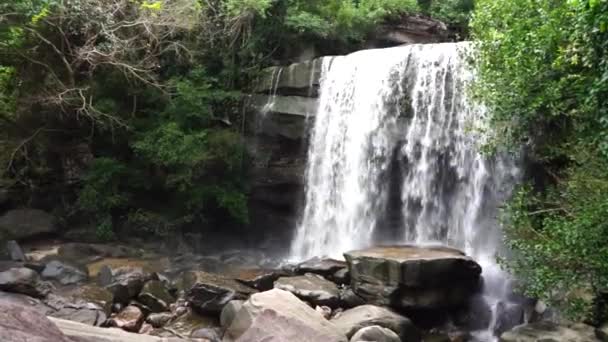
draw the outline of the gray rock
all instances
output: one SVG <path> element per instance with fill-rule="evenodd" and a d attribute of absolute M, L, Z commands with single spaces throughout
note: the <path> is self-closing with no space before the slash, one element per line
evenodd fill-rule
<path fill-rule="evenodd" d="M 0 298 L 0 341 L 7 342 L 73 342 L 60 331 L 52 322 L 39 312 L 29 307 L 18 305 L 13 302 Z"/>
<path fill-rule="evenodd" d="M 364 299 L 360 297 L 356 294 L 354 292 L 351 288 L 347 287 L 346 287 L 340 290 L 340 300 L 343 306 L 348 309 L 352 308 L 366 304 Z"/>
<path fill-rule="evenodd" d="M 99 285 L 103 287 L 108 286 L 113 283 L 113 274 L 112 270 L 109 265 L 105 265 L 101 267 L 97 276 L 97 281 Z"/>
<path fill-rule="evenodd" d="M 499 302 L 496 309 L 496 322 L 494 328 L 494 336 L 500 336 L 505 332 L 514 328 L 515 327 L 524 323 L 524 307 L 520 304 L 513 304 L 509 303 Z"/>
<path fill-rule="evenodd" d="M 348 263 L 351 276 L 351 285 L 355 293 L 369 303 L 401 309 L 435 310 L 440 309 L 465 306 L 480 289 L 480 282 L 481 266 L 458 250 L 442 247 L 427 247 L 401 246 L 399 247 L 380 247 L 346 253 L 345 257 Z"/>
<path fill-rule="evenodd" d="M 222 310 L 220 317 L 220 325 L 224 328 L 228 328 L 231 324 L 238 313 L 241 309 L 245 301 L 239 300 L 233 300 L 228 303 Z"/>
<path fill-rule="evenodd" d="M 42 273 L 42 277 L 51 280 L 56 281 L 63 285 L 68 285 L 80 283 L 85 282 L 88 278 L 88 271 L 85 269 L 81 269 L 77 267 L 58 260 L 54 260 L 46 264 L 46 265 Z"/>
<path fill-rule="evenodd" d="M 346 285 L 350 284 L 350 273 L 348 269 L 349 268 L 344 268 L 335 272 L 332 277 L 329 278 L 340 285 Z"/>
<path fill-rule="evenodd" d="M 320 275 L 326 278 L 332 277 L 336 272 L 343 270 L 347 270 L 347 263 L 343 261 L 332 259 L 313 258 L 297 265 L 296 269 L 296 273 L 302 275 L 307 273 L 311 273 Z"/>
<path fill-rule="evenodd" d="M 41 210 L 29 209 L 19 209 L 17 210 L 12 210 L 0 217 L 0 238 L 18 240 L 35 237 L 43 234 L 47 234 L 56 232 L 55 220 L 53 216 Z"/>
<path fill-rule="evenodd" d="M 23 294 L 37 298 L 44 298 L 49 292 L 49 287 L 41 281 L 38 273 L 28 268 L 14 268 L 0 273 L 0 290 L 10 292 Z"/>
<path fill-rule="evenodd" d="M 590 326 L 582 324 L 577 324 L 570 326 L 563 326 L 550 322 L 544 321 L 525 325 L 521 325 L 501 335 L 499 341 L 502 342 L 587 342 L 599 341 L 595 334 L 594 328 Z"/>
<path fill-rule="evenodd" d="M 221 275 L 202 272 L 191 271 L 183 274 L 182 285 L 185 291 L 186 299 L 194 310 L 202 314 L 220 314 L 225 305 L 233 300 L 244 300 L 257 291 L 244 285 L 233 279 L 227 278 Z"/>
<path fill-rule="evenodd" d="M 350 338 L 358 331 L 365 327 L 374 326 L 378 326 L 389 329 L 396 333 L 404 342 L 419 342 L 421 337 L 419 332 L 410 320 L 387 308 L 370 305 L 364 305 L 343 312 L 335 317 L 331 321 L 343 334 Z"/>
<path fill-rule="evenodd" d="M 350 340 L 350 342 L 401 342 L 401 340 L 397 334 L 391 330 L 378 326 L 370 326 L 361 329 L 354 334 Z"/>
<path fill-rule="evenodd" d="M 132 299 L 138 296 L 146 282 L 154 279 L 154 275 L 144 272 L 142 268 L 134 267 L 122 267 L 117 269 L 113 273 L 113 282 L 105 287 L 113 294 L 115 302 L 126 304 Z"/>
<path fill-rule="evenodd" d="M 23 262 L 27 261 L 27 258 L 25 254 L 22 249 L 16 241 L 12 240 L 11 240 L 6 243 L 6 248 L 10 258 L 12 261 Z"/>
<path fill-rule="evenodd" d="M 146 319 L 146 322 L 150 324 L 155 328 L 160 328 L 166 325 L 173 317 L 173 315 L 169 313 L 152 313 L 154 314 L 150 314 Z"/>
<path fill-rule="evenodd" d="M 270 291 L 252 295 L 250 299 L 244 303 L 242 308 L 224 335 L 223 342 L 251 342 L 276 341 L 305 342 L 315 341 L 332 342 L 344 342 L 348 339 L 329 321 L 325 320 L 321 315 L 300 300 L 289 292 L 275 289 Z"/>
<path fill-rule="evenodd" d="M 332 308 L 338 307 L 340 303 L 340 294 L 337 285 L 329 281 L 318 275 L 311 274 L 307 274 L 303 276 L 289 277 L 284 277 L 280 278 L 275 282 L 274 287 L 282 290 L 291 292 L 301 299 L 314 305 L 325 306 Z"/>
<path fill-rule="evenodd" d="M 98 326 L 105 322 L 107 318 L 107 314 L 102 307 L 96 304 L 86 302 L 82 300 L 73 300 L 50 294 L 44 301 L 48 306 L 57 310 L 49 314 L 49 316 L 81 323 L 93 326 Z"/>
<path fill-rule="evenodd" d="M 151 311 L 155 313 L 160 312 L 164 312 L 169 311 L 169 305 L 176 301 L 161 281 L 152 280 L 146 283 L 138 297 L 138 301 L 150 308 Z"/>

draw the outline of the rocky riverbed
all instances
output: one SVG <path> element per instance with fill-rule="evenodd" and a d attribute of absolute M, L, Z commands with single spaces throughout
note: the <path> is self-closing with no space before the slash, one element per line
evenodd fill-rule
<path fill-rule="evenodd" d="M 258 251 L 235 250 L 205 255 L 192 253 L 167 254 L 148 246 L 141 250 L 115 245 L 75 243 L 41 243 L 21 246 L 11 241 L 8 247 L 11 260 L 0 261 L 0 340 L 9 342 L 26 341 L 235 341 L 243 342 L 282 341 L 376 341 L 380 342 L 455 341 L 475 341 L 476 331 L 494 329 L 491 334 L 502 335 L 501 341 L 562 341 L 558 336 L 569 336 L 567 341 L 591 341 L 597 338 L 594 329 L 587 326 L 559 326 L 542 321 L 542 312 L 533 301 L 523 299 L 502 304 L 498 317 L 492 320 L 493 310 L 483 299 L 482 269 L 476 262 L 459 251 L 442 247 L 390 246 L 345 253 L 345 260 L 315 259 L 296 264 L 283 263 Z M 517 327 L 527 321 L 534 324 Z"/>

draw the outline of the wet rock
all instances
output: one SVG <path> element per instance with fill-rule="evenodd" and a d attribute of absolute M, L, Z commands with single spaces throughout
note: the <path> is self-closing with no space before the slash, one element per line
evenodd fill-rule
<path fill-rule="evenodd" d="M 242 300 L 246 299 L 252 294 L 256 292 L 256 290 L 248 287 L 235 280 L 216 274 L 192 271 L 184 273 L 182 283 L 186 295 L 186 299 L 194 310 L 204 314 L 220 314 L 224 306 L 229 302 L 233 300 Z"/>
<path fill-rule="evenodd" d="M 518 304 L 514 304 L 499 302 L 496 309 L 496 322 L 494 328 L 494 336 L 500 336 L 505 332 L 514 328 L 515 327 L 524 323 L 524 309 L 522 305 Z"/>
<path fill-rule="evenodd" d="M 442 247 L 426 247 L 402 246 L 400 247 L 380 247 L 346 253 L 345 257 L 348 263 L 351 276 L 351 285 L 355 293 L 369 303 L 401 309 L 432 310 L 466 306 L 472 296 L 479 291 L 481 268 L 477 263 L 458 250 Z"/>
<path fill-rule="evenodd" d="M 13 302 L 7 301 L 3 298 L 0 298 L 0 341 L 7 342 L 74 342 L 69 339 L 50 321 L 44 315 L 29 307 L 18 305 Z"/>
<path fill-rule="evenodd" d="M 530 324 L 521 325 L 501 335 L 499 341 L 502 342 L 560 342 L 564 341 L 573 342 L 588 342 L 599 341 L 596 336 L 593 327 L 582 324 L 577 324 L 570 326 L 563 326 L 550 322 L 544 321 Z"/>
<path fill-rule="evenodd" d="M 206 340 L 210 342 L 220 342 L 221 340 L 221 331 L 218 330 L 220 329 L 214 328 L 201 328 L 203 329 L 198 329 L 192 332 L 190 336 L 190 338 L 195 339 L 199 339 Z"/>
<path fill-rule="evenodd" d="M 296 270 L 296 274 L 303 275 L 307 273 L 317 274 L 327 278 L 333 277 L 336 272 L 347 269 L 347 265 L 346 262 L 333 259 L 312 258 L 312 259 L 306 261 L 297 265 Z"/>
<path fill-rule="evenodd" d="M 370 326 L 361 329 L 354 334 L 350 340 L 350 342 L 401 342 L 401 340 L 397 334 L 391 330 L 378 326 Z"/>
<path fill-rule="evenodd" d="M 405 342 L 416 342 L 420 341 L 420 334 L 418 330 L 408 318 L 404 317 L 389 309 L 372 305 L 364 305 L 345 311 L 331 320 L 331 321 L 339 330 L 343 334 L 350 338 L 358 331 L 363 328 L 370 326 L 378 326 L 389 329 L 396 333 Z"/>
<path fill-rule="evenodd" d="M 317 341 L 332 342 L 343 342 L 347 341 L 346 337 L 330 322 L 326 320 L 320 315 L 290 292 L 275 289 L 270 291 L 252 295 L 245 303 L 224 335 L 224 342 L 231 342 L 235 341 L 244 342 L 280 341 L 301 342 Z"/>
<path fill-rule="evenodd" d="M 161 281 L 154 281 L 154 280 L 146 283 L 138 297 L 138 301 L 150 308 L 151 311 L 155 313 L 160 312 L 165 312 L 170 310 L 169 305 L 173 303 L 175 300 Z"/>
<path fill-rule="evenodd" d="M 65 262 L 54 260 L 47 263 L 42 273 L 43 278 L 51 280 L 56 281 L 63 285 L 68 285 L 80 283 L 85 282 L 88 278 L 88 273 L 86 269 L 81 269 L 75 266 L 69 264 Z"/>
<path fill-rule="evenodd" d="M 354 292 L 351 288 L 347 287 L 340 290 L 340 299 L 343 306 L 348 309 L 352 308 L 366 304 L 364 299 L 360 297 L 356 294 Z"/>
<path fill-rule="evenodd" d="M 139 331 L 144 321 L 144 315 L 141 310 L 137 307 L 130 305 L 125 308 L 118 314 L 110 318 L 107 323 L 111 327 L 115 327 L 120 328 L 126 331 L 135 332 Z"/>
<path fill-rule="evenodd" d="M 29 209 L 10 210 L 2 216 L 0 216 L 0 237 L 7 239 L 20 240 L 51 233 L 55 233 L 56 229 L 55 220 L 53 216 L 41 210 Z"/>
<path fill-rule="evenodd" d="M 346 285 L 350 284 L 350 273 L 348 269 L 349 268 L 343 268 L 334 273 L 332 277 L 329 278 L 339 285 Z"/>
<path fill-rule="evenodd" d="M 128 303 L 133 298 L 137 297 L 141 291 L 145 283 L 150 280 L 153 280 L 154 276 L 151 274 L 144 272 L 142 268 L 126 266 L 116 269 L 113 273 L 113 282 L 106 287 L 113 294 L 115 302 Z"/>
<path fill-rule="evenodd" d="M 340 302 L 340 295 L 337 285 L 329 281 L 318 275 L 312 274 L 307 274 L 303 276 L 289 277 L 284 277 L 280 278 L 275 282 L 274 287 L 282 290 L 291 292 L 301 299 L 314 305 L 327 306 L 334 308 L 338 307 Z"/>
<path fill-rule="evenodd" d="M 15 261 L 22 262 L 27 261 L 27 258 L 25 254 L 20 246 L 16 241 L 12 240 L 11 240 L 6 243 L 6 247 L 10 260 Z"/>
<path fill-rule="evenodd" d="M 160 328 L 166 325 L 173 317 L 173 315 L 169 313 L 152 313 L 154 314 L 150 314 L 146 319 L 146 322 L 153 326 L 155 328 Z"/>
<path fill-rule="evenodd" d="M 455 325 L 461 328 L 472 331 L 479 330 L 485 330 L 490 326 L 492 317 L 492 309 L 485 299 L 480 295 L 472 298 L 467 306 L 456 311 L 453 315 L 453 320 Z"/>
<path fill-rule="evenodd" d="M 228 303 L 222 310 L 220 317 L 220 325 L 224 328 L 228 328 L 231 324 L 238 313 L 241 309 L 245 301 L 239 300 L 233 300 Z"/>
<path fill-rule="evenodd" d="M 23 294 L 37 298 L 43 298 L 49 293 L 50 289 L 47 285 L 40 281 L 38 273 L 28 268 L 21 267 L 23 268 L 14 268 L 0 273 L 0 290 L 10 292 Z"/>

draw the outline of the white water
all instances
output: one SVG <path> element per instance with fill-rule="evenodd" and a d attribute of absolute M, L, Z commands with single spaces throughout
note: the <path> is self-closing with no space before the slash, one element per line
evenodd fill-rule
<path fill-rule="evenodd" d="M 493 298 L 503 297 L 504 277 L 495 265 L 495 255 L 500 249 L 501 232 L 497 221 L 498 209 L 519 177 L 519 169 L 512 158 L 500 155 L 489 159 L 477 151 L 484 139 L 484 110 L 467 99 L 466 88 L 473 76 L 462 53 L 467 49 L 467 43 L 447 43 L 410 46 L 364 51 L 333 59 L 332 64 L 324 63 L 320 91 L 320 105 L 315 117 L 309 146 L 306 185 L 305 208 L 292 245 L 292 259 L 304 259 L 316 256 L 342 257 L 343 252 L 381 243 L 439 243 L 461 249 L 481 263 L 485 278 L 498 279 L 487 295 Z"/>

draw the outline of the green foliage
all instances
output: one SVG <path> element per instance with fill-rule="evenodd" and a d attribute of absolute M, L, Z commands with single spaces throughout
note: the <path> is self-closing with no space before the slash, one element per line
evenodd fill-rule
<path fill-rule="evenodd" d="M 495 135 L 494 148 L 518 146 L 523 142 L 529 146 L 530 154 L 543 168 L 549 183 L 542 187 L 525 188 L 517 194 L 508 207 L 505 225 L 508 243 L 514 254 L 505 264 L 525 281 L 525 289 L 531 294 L 561 306 L 573 317 L 588 316 L 593 297 L 606 291 L 605 286 L 608 275 L 608 255 L 605 247 L 608 230 L 606 223 L 608 184 L 607 166 L 608 124 L 608 37 L 605 24 L 608 20 L 608 1 L 587 1 L 519 0 L 501 1 L 479 0 L 471 26 L 477 45 L 475 60 L 478 71 L 478 83 L 473 92 L 491 109 Z M 592 296 L 581 294 L 590 291 Z"/>

